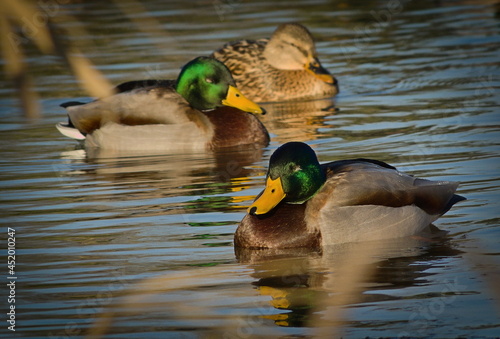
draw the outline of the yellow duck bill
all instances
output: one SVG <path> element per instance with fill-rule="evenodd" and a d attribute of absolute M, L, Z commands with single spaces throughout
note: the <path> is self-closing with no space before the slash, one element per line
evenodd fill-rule
<path fill-rule="evenodd" d="M 261 194 L 248 209 L 247 212 L 253 215 L 260 215 L 265 214 L 269 212 L 285 198 L 286 194 L 283 189 L 282 183 L 280 177 L 274 180 L 268 177 L 266 182 L 266 186 L 264 190 Z"/>
<path fill-rule="evenodd" d="M 228 106 L 232 107 L 237 108 L 243 111 L 258 114 L 264 114 L 265 112 L 261 107 L 249 99 L 244 96 L 237 88 L 233 86 L 229 86 L 228 92 L 226 98 L 222 100 L 222 104 Z"/>
<path fill-rule="evenodd" d="M 321 64 L 317 58 L 313 58 L 305 67 L 306 71 L 307 71 L 313 75 L 317 78 L 325 82 L 331 84 L 335 84 L 336 80 Z"/>

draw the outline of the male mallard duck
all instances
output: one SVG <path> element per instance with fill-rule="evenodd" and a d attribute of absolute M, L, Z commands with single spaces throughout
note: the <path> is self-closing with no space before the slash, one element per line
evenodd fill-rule
<path fill-rule="evenodd" d="M 302 25 L 295 23 L 281 24 L 269 39 L 251 40 L 245 40 L 229 43 L 211 55 L 224 63 L 232 73 L 238 88 L 247 96 L 253 100 L 260 102 L 279 101 L 295 99 L 330 97 L 338 93 L 337 81 L 321 64 L 318 59 L 313 38 L 309 31 Z"/>
<path fill-rule="evenodd" d="M 417 235 L 455 204 L 465 198 L 454 193 L 458 186 L 458 182 L 433 181 L 412 177 L 383 162 L 367 159 L 341 160 L 320 165 L 314 152 L 308 145 L 298 142 L 289 142 L 278 148 L 271 157 L 264 191 L 258 196 L 237 228 L 235 235 L 235 246 L 246 248 L 267 248 L 320 247 L 333 244 L 371 240 L 379 240 Z"/>
<path fill-rule="evenodd" d="M 99 147 L 104 149 L 134 151 L 152 150 L 161 151 L 212 149 L 222 147 L 256 143 L 267 145 L 269 138 L 267 131 L 260 121 L 251 113 L 264 113 L 263 109 L 242 95 L 236 87 L 229 71 L 221 62 L 209 57 L 198 57 L 183 67 L 176 81 L 165 80 L 133 81 L 116 86 L 117 94 L 85 104 L 77 102 L 71 102 L 61 105 L 68 109 L 69 123 L 56 125 L 62 134 L 76 139 L 85 140 L 86 147 Z"/>

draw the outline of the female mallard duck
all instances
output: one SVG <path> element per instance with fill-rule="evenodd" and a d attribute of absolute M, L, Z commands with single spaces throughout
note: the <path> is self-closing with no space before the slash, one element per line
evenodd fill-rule
<path fill-rule="evenodd" d="M 238 88 L 247 96 L 253 100 L 260 102 L 279 101 L 295 99 L 330 97 L 338 93 L 337 80 L 327 70 L 323 68 L 318 59 L 313 38 L 309 31 L 302 25 L 295 23 L 281 24 L 269 39 L 251 40 L 245 40 L 229 43 L 211 55 L 224 63 L 232 73 Z"/>
<path fill-rule="evenodd" d="M 457 203 L 465 198 L 454 193 L 458 186 L 458 182 L 432 181 L 416 178 L 397 171 L 394 167 L 379 161 L 366 159 L 344 160 L 319 165 L 315 152 L 307 145 L 299 142 L 289 142 L 277 149 L 271 157 L 264 191 L 258 196 L 237 228 L 235 235 L 235 246 L 245 248 L 270 248 L 319 247 L 341 243 L 404 237 L 418 234 Z"/>
<path fill-rule="evenodd" d="M 242 95 L 236 87 L 229 71 L 221 62 L 209 57 L 198 57 L 184 66 L 176 81 L 132 81 L 117 86 L 117 94 L 85 104 L 77 102 L 71 102 L 61 105 L 68 109 L 69 123 L 56 125 L 62 134 L 76 139 L 85 140 L 86 147 L 98 147 L 110 150 L 142 151 L 147 150 L 161 151 L 213 149 L 222 147 L 256 143 L 266 145 L 269 141 L 269 136 L 264 126 L 252 113 L 264 113 L 263 109 Z"/>

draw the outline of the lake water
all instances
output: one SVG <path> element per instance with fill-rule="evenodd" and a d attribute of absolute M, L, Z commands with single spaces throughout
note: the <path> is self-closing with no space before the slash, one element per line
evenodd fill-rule
<path fill-rule="evenodd" d="M 273 137 L 268 148 L 203 154 L 123 156 L 85 152 L 55 130 L 54 124 L 65 119 L 65 111 L 58 105 L 72 99 L 90 100 L 60 60 L 39 54 L 31 43 L 23 44 L 42 110 L 41 118 L 24 119 L 10 82 L 0 78 L 1 192 L 2 254 L 7 254 L 8 227 L 16 233 L 15 333 L 4 319 L 0 332 L 4 338 L 70 338 L 91 335 L 113 338 L 172 338 L 337 337 L 428 337 L 443 338 L 500 336 L 500 221 L 500 92 L 500 6 L 494 1 L 286 1 L 258 2 L 213 0 L 191 3 L 176 1 L 150 1 L 139 11 L 126 2 L 77 1 L 62 5 L 53 0 L 50 15 L 64 28 L 85 28 L 85 33 L 71 39 L 113 84 L 143 78 L 174 78 L 183 64 L 198 55 L 206 55 L 225 42 L 238 39 L 267 37 L 281 22 L 300 21 L 315 35 L 320 60 L 338 79 L 341 92 L 334 99 L 265 105 L 270 113 L 261 118 Z M 461 181 L 458 193 L 468 197 L 435 223 L 439 228 L 450 232 L 444 241 L 395 241 L 382 247 L 354 244 L 328 249 L 321 253 L 302 251 L 233 251 L 233 233 L 253 198 L 262 188 L 270 154 L 282 143 L 295 140 L 311 144 L 322 162 L 366 156 L 388 162 L 406 172 L 428 179 Z M 2 261 L 2 313 L 8 313 L 7 260 Z"/>

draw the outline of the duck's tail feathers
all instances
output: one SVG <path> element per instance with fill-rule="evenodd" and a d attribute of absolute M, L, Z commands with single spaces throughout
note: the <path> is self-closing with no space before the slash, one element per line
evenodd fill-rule
<path fill-rule="evenodd" d="M 453 205 L 459 202 L 467 199 L 466 197 L 456 194 L 454 194 L 445 207 L 444 210 L 443 214 L 449 211 Z"/>
<path fill-rule="evenodd" d="M 70 138 L 78 140 L 85 140 L 86 137 L 79 130 L 68 124 L 64 123 L 57 123 L 56 126 L 60 133 Z"/>

